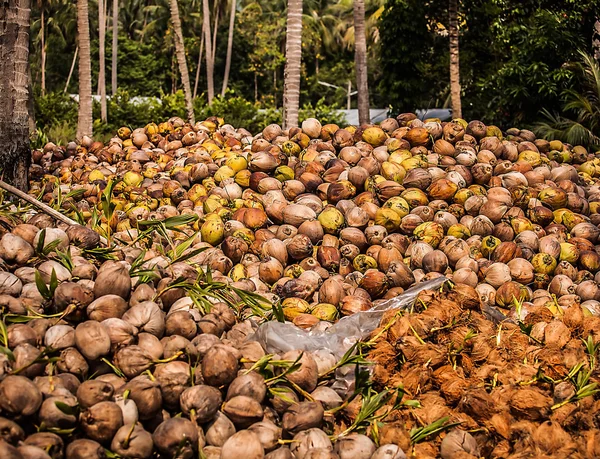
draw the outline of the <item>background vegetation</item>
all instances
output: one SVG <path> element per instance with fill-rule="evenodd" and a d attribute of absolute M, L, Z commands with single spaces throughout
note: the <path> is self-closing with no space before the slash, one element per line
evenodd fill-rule
<path fill-rule="evenodd" d="M 591 54 L 593 26 L 600 7 L 600 0 L 460 0 L 459 5 L 461 77 L 464 118 L 476 118 L 505 127 L 542 125 L 551 116 L 557 121 L 569 115 L 563 109 L 568 100 L 589 90 L 589 84 L 580 74 L 581 50 Z M 394 113 L 449 105 L 447 8 L 434 0 L 366 0 L 370 97 L 372 107 L 390 107 Z M 107 134 L 122 125 L 140 126 L 150 121 L 186 114 L 175 55 L 168 0 L 120 0 L 118 48 L 118 94 L 108 102 L 108 124 L 99 122 L 99 107 L 95 107 L 95 133 Z M 202 61 L 194 104 L 197 120 L 214 113 L 253 131 L 281 119 L 277 108 L 282 105 L 286 8 L 285 0 L 238 0 L 233 47 L 233 59 L 228 93 L 208 106 L 203 92 L 206 87 L 206 66 Z M 38 0 L 34 4 L 31 40 L 31 63 L 37 129 L 51 139 L 61 141 L 74 137 L 77 114 L 77 105 L 66 94 L 77 94 L 77 69 L 64 92 L 76 45 L 76 11 L 74 2 L 63 0 Z M 354 82 L 352 0 L 304 0 L 301 117 L 317 115 L 327 121 L 341 122 L 334 109 L 346 106 L 346 88 L 349 80 Z M 178 0 L 192 84 L 196 74 L 202 31 L 202 6 L 200 0 Z M 230 0 L 211 0 L 211 28 L 216 22 L 215 87 L 219 93 L 225 65 Z M 98 61 L 98 9 L 95 0 L 90 1 L 94 93 L 97 87 Z M 106 43 L 108 95 L 112 93 L 110 85 L 112 32 L 110 2 Z M 41 89 L 42 22 L 46 50 L 45 95 Z M 157 98 L 135 104 L 131 99 L 136 96 Z M 337 85 L 340 89 L 321 86 L 318 80 Z"/>

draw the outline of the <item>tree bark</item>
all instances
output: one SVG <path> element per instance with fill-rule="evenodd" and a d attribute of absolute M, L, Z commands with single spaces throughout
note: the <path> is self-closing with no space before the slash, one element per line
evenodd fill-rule
<path fill-rule="evenodd" d="M 458 0 L 449 0 L 449 38 L 450 60 L 450 84 L 452 112 L 453 118 L 462 118 L 461 95 L 459 63 L 459 42 L 458 19 Z"/>
<path fill-rule="evenodd" d="M 0 151 L 0 171 L 2 179 L 20 189 L 26 191 L 28 187 L 27 174 L 30 161 L 29 138 L 29 117 L 28 113 L 29 85 L 28 61 L 29 57 L 29 36 L 31 5 L 30 0 L 3 0 L 0 4 L 0 143 L 2 147 Z"/>
<path fill-rule="evenodd" d="M 98 86 L 98 93 L 100 97 L 101 115 L 101 119 L 103 122 L 107 122 L 107 112 L 106 89 L 106 78 L 105 45 L 106 37 L 105 2 L 108 0 L 98 0 L 99 37 L 99 63 Z"/>
<path fill-rule="evenodd" d="M 368 81 L 367 52 L 365 25 L 365 7 L 364 0 L 354 0 L 353 7 L 354 22 L 355 42 L 355 64 L 357 84 L 357 93 L 359 122 L 361 125 L 370 123 L 370 111 Z"/>
<path fill-rule="evenodd" d="M 174 30 L 176 54 L 182 81 L 186 103 L 187 115 L 188 120 L 191 124 L 195 124 L 194 116 L 192 96 L 188 68 L 186 60 L 185 50 L 182 29 L 177 0 L 170 0 L 171 18 Z"/>
<path fill-rule="evenodd" d="M 119 9 L 118 0 L 113 0 L 112 21 L 112 55 L 111 78 L 111 91 L 113 96 L 116 95 L 117 89 L 117 69 L 118 61 L 117 63 L 118 49 L 118 15 Z"/>
<path fill-rule="evenodd" d="M 41 36 L 41 94 L 44 95 L 46 94 L 46 53 L 45 30 L 45 15 L 44 6 L 45 5 L 41 4 L 40 32 Z"/>
<path fill-rule="evenodd" d="M 88 2 L 88 0 L 77 0 L 77 19 L 79 58 L 79 104 L 78 117 L 77 138 L 80 139 L 84 136 L 91 136 L 93 132 L 92 95 L 90 40 Z"/>
<path fill-rule="evenodd" d="M 302 0 L 288 0 L 287 24 L 286 39 L 286 62 L 284 74 L 283 118 L 284 120 L 284 128 L 298 127 L 298 119 L 300 92 L 301 66 L 302 51 L 301 47 L 302 43 Z"/>
<path fill-rule="evenodd" d="M 592 53 L 595 59 L 599 61 L 600 61 L 600 19 L 597 19 L 594 25 L 594 27 L 592 37 Z"/>
<path fill-rule="evenodd" d="M 226 60 L 224 78 L 222 87 L 221 96 L 224 96 L 227 90 L 229 75 L 231 66 L 232 54 L 233 41 L 235 22 L 235 17 L 237 4 L 237 0 L 231 0 L 231 7 L 229 28 L 228 35 L 228 40 Z"/>
<path fill-rule="evenodd" d="M 208 104 L 211 104 L 214 97 L 214 63 L 212 59 L 212 43 L 211 39 L 209 1 L 207 0 L 203 0 L 203 25 L 205 41 L 205 47 L 207 74 L 207 90 Z"/>

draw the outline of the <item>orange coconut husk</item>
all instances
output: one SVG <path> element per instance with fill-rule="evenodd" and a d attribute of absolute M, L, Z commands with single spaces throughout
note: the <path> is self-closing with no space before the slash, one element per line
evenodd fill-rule
<path fill-rule="evenodd" d="M 534 420 L 546 420 L 551 413 L 550 408 L 553 404 L 553 400 L 536 387 L 524 387 L 516 390 L 509 403 L 511 412 L 517 419 Z"/>

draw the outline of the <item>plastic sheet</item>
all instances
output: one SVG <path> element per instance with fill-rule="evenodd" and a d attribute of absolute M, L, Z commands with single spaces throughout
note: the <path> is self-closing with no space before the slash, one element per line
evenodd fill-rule
<path fill-rule="evenodd" d="M 448 279 L 442 276 L 415 286 L 407 290 L 403 294 L 380 303 L 369 310 L 344 317 L 324 331 L 306 331 L 290 323 L 284 323 L 273 321 L 261 324 L 256 332 L 250 339 L 259 342 L 267 353 L 278 354 L 297 349 L 309 352 L 320 350 L 327 350 L 339 359 L 346 353 L 348 349 L 358 341 L 366 338 L 378 327 L 384 313 L 391 309 L 404 309 L 410 307 L 414 302 L 419 292 L 426 289 L 437 289 Z"/>

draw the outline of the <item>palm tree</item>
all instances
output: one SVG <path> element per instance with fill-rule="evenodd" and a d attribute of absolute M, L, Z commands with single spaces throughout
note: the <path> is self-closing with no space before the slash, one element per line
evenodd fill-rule
<path fill-rule="evenodd" d="M 78 117 L 77 138 L 80 139 L 86 135 L 92 135 L 93 127 L 92 104 L 92 83 L 91 68 L 90 39 L 88 5 L 88 0 L 77 0 L 77 19 L 79 58 L 79 102 Z"/>
<path fill-rule="evenodd" d="M 232 52 L 234 31 L 237 2 L 236 0 L 231 0 L 230 23 L 229 22 L 228 40 L 226 60 L 224 78 L 222 87 L 221 96 L 225 95 L 227 89 L 230 70 L 231 66 Z"/>
<path fill-rule="evenodd" d="M 573 89 L 568 89 L 564 93 L 566 103 L 563 108 L 565 112 L 570 112 L 575 116 L 571 117 L 563 114 L 553 114 L 546 110 L 541 111 L 547 119 L 543 122 L 538 123 L 535 127 L 535 132 L 540 136 L 548 140 L 558 139 L 573 145 L 583 145 L 596 149 L 600 149 L 600 63 L 592 56 L 580 51 L 582 61 L 579 65 L 583 90 L 579 92 Z"/>
<path fill-rule="evenodd" d="M 117 63 L 118 49 L 118 17 L 119 9 L 118 0 L 113 0 L 112 13 L 112 55 L 111 78 L 111 88 L 113 97 L 117 91 L 117 69 L 118 61 Z"/>
<path fill-rule="evenodd" d="M 2 179 L 23 190 L 27 190 L 27 172 L 30 160 L 29 139 L 29 118 L 28 111 L 29 89 L 28 61 L 29 57 L 29 35 L 31 8 L 31 0 L 16 0 L 0 4 L 0 67 L 0 103 L 2 107 L 0 111 L 0 141 L 2 145 L 0 156 L 2 163 Z"/>
<path fill-rule="evenodd" d="M 209 1 L 207 0 L 203 0 L 203 30 L 205 41 L 205 47 L 207 74 L 207 92 L 208 104 L 210 105 L 214 97 L 214 65 L 211 36 Z"/>
<path fill-rule="evenodd" d="M 600 18 L 599 18 L 595 21 L 594 25 L 592 37 L 592 45 L 593 55 L 596 60 L 600 61 Z"/>
<path fill-rule="evenodd" d="M 99 63 L 98 86 L 98 92 L 100 96 L 101 114 L 101 120 L 106 123 L 107 119 L 106 83 L 105 45 L 106 31 L 106 0 L 98 0 L 98 20 L 99 24 L 98 28 L 99 34 Z"/>
<path fill-rule="evenodd" d="M 365 9 L 364 0 L 354 0 L 354 18 L 355 40 L 355 61 L 357 85 L 359 122 L 361 125 L 370 123 L 369 102 L 368 75 L 367 60 L 367 51 L 365 29 Z"/>
<path fill-rule="evenodd" d="M 191 90 L 188 70 L 185 53 L 185 48 L 183 38 L 182 29 L 177 0 L 170 0 L 171 17 L 175 35 L 175 46 L 177 59 L 179 66 L 185 97 L 188 121 L 193 124 L 195 123 Z"/>
<path fill-rule="evenodd" d="M 452 114 L 454 118 L 462 118 L 461 97 L 460 77 L 459 66 L 459 45 L 458 22 L 458 0 L 449 0 L 449 29 L 450 67 L 450 86 L 451 98 Z"/>
<path fill-rule="evenodd" d="M 286 39 L 286 61 L 284 75 L 283 116 L 285 128 L 298 127 L 298 119 L 300 92 L 301 62 L 302 54 L 302 0 L 288 0 L 287 24 Z"/>

